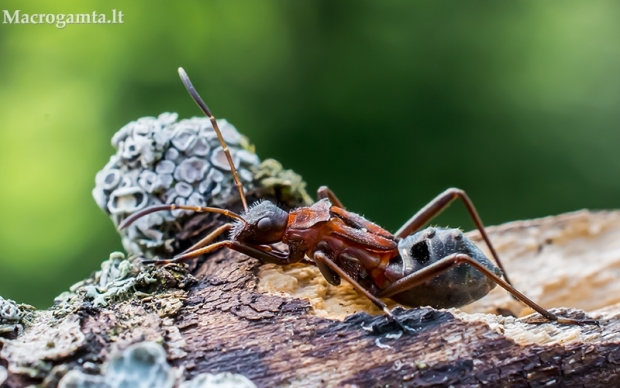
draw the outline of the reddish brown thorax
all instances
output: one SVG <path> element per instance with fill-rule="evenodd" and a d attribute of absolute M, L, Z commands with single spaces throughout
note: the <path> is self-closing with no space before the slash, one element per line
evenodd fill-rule
<path fill-rule="evenodd" d="M 299 208 L 289 211 L 288 226 L 282 240 L 285 244 L 294 244 L 305 251 L 308 257 L 313 257 L 316 250 L 321 250 L 337 263 L 341 263 L 348 258 L 355 258 L 359 263 L 351 275 L 357 278 L 357 271 L 366 271 L 380 287 L 387 281 L 385 277 L 385 270 L 390 260 L 398 255 L 397 239 L 392 234 L 375 224 L 354 213 L 349 212 L 339 207 L 333 206 L 328 199 L 323 199 L 309 207 Z"/>

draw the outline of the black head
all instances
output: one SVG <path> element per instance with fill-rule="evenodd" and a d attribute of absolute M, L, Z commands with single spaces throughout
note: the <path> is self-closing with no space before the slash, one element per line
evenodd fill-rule
<path fill-rule="evenodd" d="M 274 204 L 268 201 L 262 201 L 250 206 L 247 212 L 242 216 L 246 223 L 241 222 L 237 223 L 231 233 L 231 239 L 235 239 L 246 243 L 255 244 L 272 244 L 281 241 L 288 223 L 288 213 Z"/>

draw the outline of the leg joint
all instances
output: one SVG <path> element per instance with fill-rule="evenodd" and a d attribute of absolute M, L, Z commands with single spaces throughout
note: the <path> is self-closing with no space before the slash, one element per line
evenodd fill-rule
<path fill-rule="evenodd" d="M 447 189 L 446 192 L 451 194 L 453 196 L 457 197 L 461 197 L 465 195 L 465 191 L 461 189 L 452 187 L 452 188 Z"/>
<path fill-rule="evenodd" d="M 473 259 L 469 256 L 465 254 L 455 254 L 454 259 L 454 263 L 456 264 L 467 263 L 472 261 Z"/>

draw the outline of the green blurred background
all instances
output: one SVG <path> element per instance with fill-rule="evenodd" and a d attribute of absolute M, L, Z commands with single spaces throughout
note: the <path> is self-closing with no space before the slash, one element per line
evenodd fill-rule
<path fill-rule="evenodd" d="M 321 183 L 331 186 L 349 208 L 394 231 L 423 204 L 449 186 L 467 190 L 487 225 L 587 208 L 620 208 L 620 3 L 616 1 L 577 2 L 335 1 L 192 1 L 178 2 L 65 1 L 61 3 L 2 1 L 2 9 L 27 13 L 82 13 L 124 11 L 124 25 L 26 25 L 0 25 L 0 296 L 46 308 L 56 295 L 95 270 L 111 251 L 122 249 L 109 217 L 99 210 L 91 196 L 95 175 L 113 152 L 109 139 L 125 122 L 174 110 L 184 117 L 201 115 L 178 79 L 176 68 L 183 65 L 217 117 L 226 118 L 251 139 L 262 158 L 273 157 L 304 176 L 312 194 Z M 443 214 L 436 223 L 474 228 L 460 204 Z"/>

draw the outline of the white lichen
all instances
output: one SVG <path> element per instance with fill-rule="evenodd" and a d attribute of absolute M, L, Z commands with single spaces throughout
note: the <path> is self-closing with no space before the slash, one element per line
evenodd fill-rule
<path fill-rule="evenodd" d="M 10 323 L 19 322 L 24 314 L 15 301 L 9 300 L 0 297 L 0 323 Z"/>
<path fill-rule="evenodd" d="M 142 299 L 156 296 L 160 291 L 172 295 L 183 290 L 188 285 L 196 280 L 180 265 L 171 265 L 164 268 L 151 266 L 145 268 L 140 265 L 140 259 L 126 260 L 124 254 L 119 252 L 110 253 L 109 259 L 101 263 L 101 270 L 94 273 L 91 277 L 72 285 L 68 291 L 62 293 L 54 299 L 54 305 L 50 310 L 55 319 L 60 319 L 80 309 L 86 301 L 95 308 L 104 308 L 118 302 L 128 301 L 134 298 Z M 168 309 L 167 303 L 162 303 L 161 313 L 167 315 L 163 310 Z"/>
<path fill-rule="evenodd" d="M 0 365 L 0 384 L 1 386 L 8 377 L 8 372 L 5 367 L 4 367 Z"/>
<path fill-rule="evenodd" d="M 60 381 L 58 385 L 59 388 L 119 388 L 124 387 L 147 388 L 171 388 L 177 384 L 181 388 L 256 388 L 256 385 L 244 376 L 230 373 L 222 373 L 215 375 L 205 373 L 197 376 L 193 380 L 179 382 L 174 369 L 167 363 L 166 354 L 162 346 L 153 342 L 144 341 L 130 346 L 122 352 L 113 355 L 103 367 L 103 375 L 86 374 L 78 370 L 69 371 Z"/>
<path fill-rule="evenodd" d="M 31 326 L 15 339 L 11 340 L 7 339 L 2 340 L 3 346 L 0 352 L 0 358 L 8 360 L 8 369 L 11 373 L 28 375 L 32 378 L 41 378 L 49 374 L 52 366 L 51 360 L 63 358 L 73 354 L 85 343 L 85 336 L 81 331 L 79 315 L 70 314 L 56 325 L 50 324 L 51 312 L 44 312 L 39 314 Z"/>
<path fill-rule="evenodd" d="M 87 300 L 92 300 L 94 307 L 106 307 L 110 302 L 128 299 L 130 295 L 140 294 L 136 286 L 144 287 L 157 282 L 157 280 L 150 272 L 146 271 L 141 272 L 129 261 L 124 259 L 124 255 L 119 252 L 115 252 L 110 255 L 109 260 L 104 261 L 101 265 L 102 269 L 95 274 L 94 282 L 91 284 L 80 284 L 78 292 Z"/>
<path fill-rule="evenodd" d="M 93 196 L 100 208 L 109 213 L 116 227 L 130 214 L 151 205 L 170 204 L 200 206 L 221 206 L 238 196 L 229 167 L 209 118 L 194 118 L 178 121 L 177 113 L 164 113 L 157 117 L 144 117 L 125 125 L 112 137 L 112 144 L 117 150 L 108 163 L 97 175 Z M 172 250 L 171 244 L 180 226 L 178 218 L 193 213 L 189 211 L 176 210 L 172 212 L 150 214 L 121 232 L 124 248 L 130 254 L 149 258 L 169 254 Z M 240 176 L 244 178 L 245 190 L 254 188 L 251 169 L 258 167 L 260 162 L 257 156 L 249 150 L 246 139 L 226 120 L 218 120 L 218 124 L 227 143 Z"/>
<path fill-rule="evenodd" d="M 212 374 L 206 373 L 200 374 L 190 381 L 186 381 L 180 384 L 178 388 L 256 388 L 256 385 L 249 379 L 242 375 L 225 372 L 226 373 Z"/>
<path fill-rule="evenodd" d="M 142 342 L 130 346 L 124 351 L 113 356 L 103 368 L 103 375 L 89 375 L 77 370 L 70 371 L 59 381 L 58 388 L 116 388 L 125 387 L 148 388 L 173 388 L 175 377 L 172 369 L 166 360 L 166 355 L 162 346 L 151 342 Z"/>
<path fill-rule="evenodd" d="M 23 330 L 23 324 L 28 323 L 35 308 L 32 306 L 24 304 L 18 304 L 14 301 L 0 297 L 0 337 L 9 333 L 18 334 Z"/>

